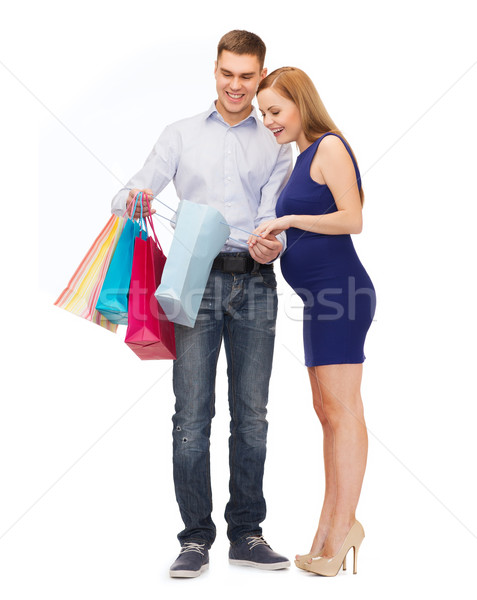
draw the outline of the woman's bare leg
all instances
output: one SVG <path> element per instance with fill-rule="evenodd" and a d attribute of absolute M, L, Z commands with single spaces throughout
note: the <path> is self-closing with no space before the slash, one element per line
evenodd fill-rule
<path fill-rule="evenodd" d="M 327 535 L 320 555 L 329 557 L 334 556 L 339 550 L 348 532 L 355 520 L 355 514 L 360 494 L 366 466 L 368 441 L 360 390 L 362 375 L 362 364 L 346 364 L 314 367 L 314 373 L 320 390 L 322 411 L 331 432 L 326 439 L 333 439 L 333 450 L 327 452 L 333 456 L 332 463 L 335 469 L 334 478 L 329 477 L 334 491 L 334 510 L 331 520 L 326 523 Z M 318 543 L 322 541 L 319 528 L 316 539 Z"/>
<path fill-rule="evenodd" d="M 323 450 L 325 481 L 325 494 L 318 526 L 309 554 L 317 555 L 322 549 L 330 528 L 333 516 L 336 499 L 336 478 L 334 460 L 334 438 L 332 429 L 327 419 L 323 410 L 323 405 L 319 383 L 314 369 L 314 367 L 308 369 L 313 399 L 313 406 L 322 426 L 323 432 Z"/>

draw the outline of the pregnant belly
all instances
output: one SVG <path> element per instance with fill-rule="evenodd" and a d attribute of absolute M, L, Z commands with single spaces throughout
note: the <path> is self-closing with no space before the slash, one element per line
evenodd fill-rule
<path fill-rule="evenodd" d="M 298 234 L 289 230 L 292 233 L 287 236 L 287 249 L 281 259 L 281 269 L 286 282 L 299 293 L 300 288 L 311 291 L 319 291 L 323 286 L 332 285 L 333 280 L 353 277 L 358 279 L 357 284 L 367 283 L 369 279 L 356 253 L 350 235 L 333 236 L 329 235 L 318 235 L 300 232 Z"/>

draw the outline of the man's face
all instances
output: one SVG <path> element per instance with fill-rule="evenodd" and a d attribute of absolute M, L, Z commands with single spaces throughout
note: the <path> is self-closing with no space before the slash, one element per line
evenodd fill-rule
<path fill-rule="evenodd" d="M 225 121 L 234 124 L 244 119 L 251 112 L 251 103 L 260 82 L 266 74 L 266 69 L 260 69 L 260 65 L 257 57 L 250 55 L 240 55 L 223 50 L 215 64 L 215 75 L 218 98 L 216 108 L 223 117 Z"/>

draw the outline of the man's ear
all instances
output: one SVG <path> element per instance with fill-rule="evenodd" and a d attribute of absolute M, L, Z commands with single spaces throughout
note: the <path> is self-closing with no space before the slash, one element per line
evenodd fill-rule
<path fill-rule="evenodd" d="M 264 68 L 262 71 L 260 76 L 260 80 L 263 80 L 267 75 L 267 68 Z"/>

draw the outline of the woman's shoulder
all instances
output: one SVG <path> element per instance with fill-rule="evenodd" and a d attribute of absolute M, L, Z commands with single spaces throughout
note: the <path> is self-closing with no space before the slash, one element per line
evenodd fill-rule
<path fill-rule="evenodd" d="M 325 133 L 319 141 L 318 150 L 322 152 L 340 152 L 342 151 L 347 152 L 347 148 L 345 143 L 342 137 L 337 134 L 333 133 Z"/>
<path fill-rule="evenodd" d="M 311 163 L 310 175 L 315 182 L 323 185 L 326 181 L 326 173 L 340 172 L 344 169 L 351 169 L 355 170 L 354 165 L 354 161 L 352 156 L 342 137 L 335 134 L 326 134 L 320 141 L 316 152 Z"/>
<path fill-rule="evenodd" d="M 319 161 L 329 161 L 350 162 L 354 164 L 354 160 L 349 147 L 343 138 L 336 134 L 327 134 L 320 140 L 315 157 Z"/>

